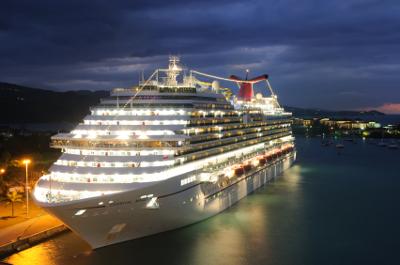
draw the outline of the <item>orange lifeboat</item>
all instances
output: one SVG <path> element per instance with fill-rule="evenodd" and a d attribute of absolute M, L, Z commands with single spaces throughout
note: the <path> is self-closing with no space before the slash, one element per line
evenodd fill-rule
<path fill-rule="evenodd" d="M 236 176 L 240 176 L 244 174 L 244 168 L 242 167 L 238 167 L 234 169 L 234 172 Z"/>
<path fill-rule="evenodd" d="M 251 170 L 252 166 L 251 164 L 246 164 L 242 166 L 244 167 L 243 168 L 246 173 L 248 171 Z"/>

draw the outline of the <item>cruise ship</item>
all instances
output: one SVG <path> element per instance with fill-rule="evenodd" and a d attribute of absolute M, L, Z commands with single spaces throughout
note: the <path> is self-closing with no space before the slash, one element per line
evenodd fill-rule
<path fill-rule="evenodd" d="M 61 221 L 95 249 L 101 247 L 178 228 L 203 220 L 219 213 L 278 176 L 295 161 L 296 151 L 291 129 L 291 114 L 281 107 L 266 75 L 251 79 L 232 76 L 225 78 L 186 69 L 180 65 L 179 57 L 170 57 L 168 68 L 158 69 L 146 80 L 142 79 L 137 86 L 129 88 L 117 88 L 112 90 L 109 97 L 102 99 L 98 105 L 90 109 L 90 113 L 70 133 L 60 133 L 52 137 L 50 146 L 61 149 L 62 155 L 51 167 L 48 174 L 41 177 L 36 184 L 33 193 L 36 203 Z M 219 84 L 229 83 L 240 88 L 237 97 L 231 90 Z M 252 86 L 257 83 L 265 90 L 255 94 Z"/>

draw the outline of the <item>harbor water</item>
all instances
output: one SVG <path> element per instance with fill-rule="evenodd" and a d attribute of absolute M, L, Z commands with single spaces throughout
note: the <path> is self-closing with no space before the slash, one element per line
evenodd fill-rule
<path fill-rule="evenodd" d="M 392 150 L 359 140 L 355 142 L 345 142 L 344 149 L 337 149 L 334 144 L 330 146 L 322 146 L 319 138 L 298 138 L 296 142 L 298 153 L 295 165 L 278 178 L 222 213 L 199 223 L 180 229 L 91 251 L 87 244 L 74 234 L 69 232 L 6 258 L 4 261 L 13 264 L 60 264 L 64 265 L 117 264 L 284 264 L 290 265 L 299 264 L 339 264 L 399 264 L 398 244 L 400 233 L 399 221 L 400 185 L 400 149 Z"/>

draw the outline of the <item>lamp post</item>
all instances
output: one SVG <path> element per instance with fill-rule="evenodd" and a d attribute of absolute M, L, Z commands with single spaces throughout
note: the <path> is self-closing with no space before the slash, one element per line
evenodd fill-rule
<path fill-rule="evenodd" d="M 28 183 L 28 166 L 31 162 L 32 161 L 28 159 L 24 159 L 23 162 L 25 165 L 25 170 L 26 176 L 25 181 L 26 205 L 26 218 L 29 218 L 29 200 Z"/>

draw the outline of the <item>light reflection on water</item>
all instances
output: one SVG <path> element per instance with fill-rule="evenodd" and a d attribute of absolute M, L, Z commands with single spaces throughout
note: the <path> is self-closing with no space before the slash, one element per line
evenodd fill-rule
<path fill-rule="evenodd" d="M 400 193 L 400 179 L 397 174 L 400 151 L 391 151 L 363 143 L 347 145 L 339 156 L 334 148 L 321 147 L 320 142 L 312 139 L 298 139 L 298 162 L 281 177 L 247 197 L 228 210 L 212 218 L 185 228 L 92 251 L 87 244 L 71 233 L 67 233 L 32 248 L 11 256 L 6 261 L 13 264 L 75 264 L 227 264 L 232 265 L 243 264 L 394 264 L 396 238 L 392 236 L 398 231 L 399 212 L 395 206 L 400 200 L 394 195 Z"/>
<path fill-rule="evenodd" d="M 92 252 L 88 244 L 87 244 L 79 238 L 70 232 L 67 232 L 55 238 L 20 252 L 9 257 L 6 261 L 12 264 L 30 265 L 37 264 L 71 264 L 77 256 L 73 255 L 87 255 Z"/>

